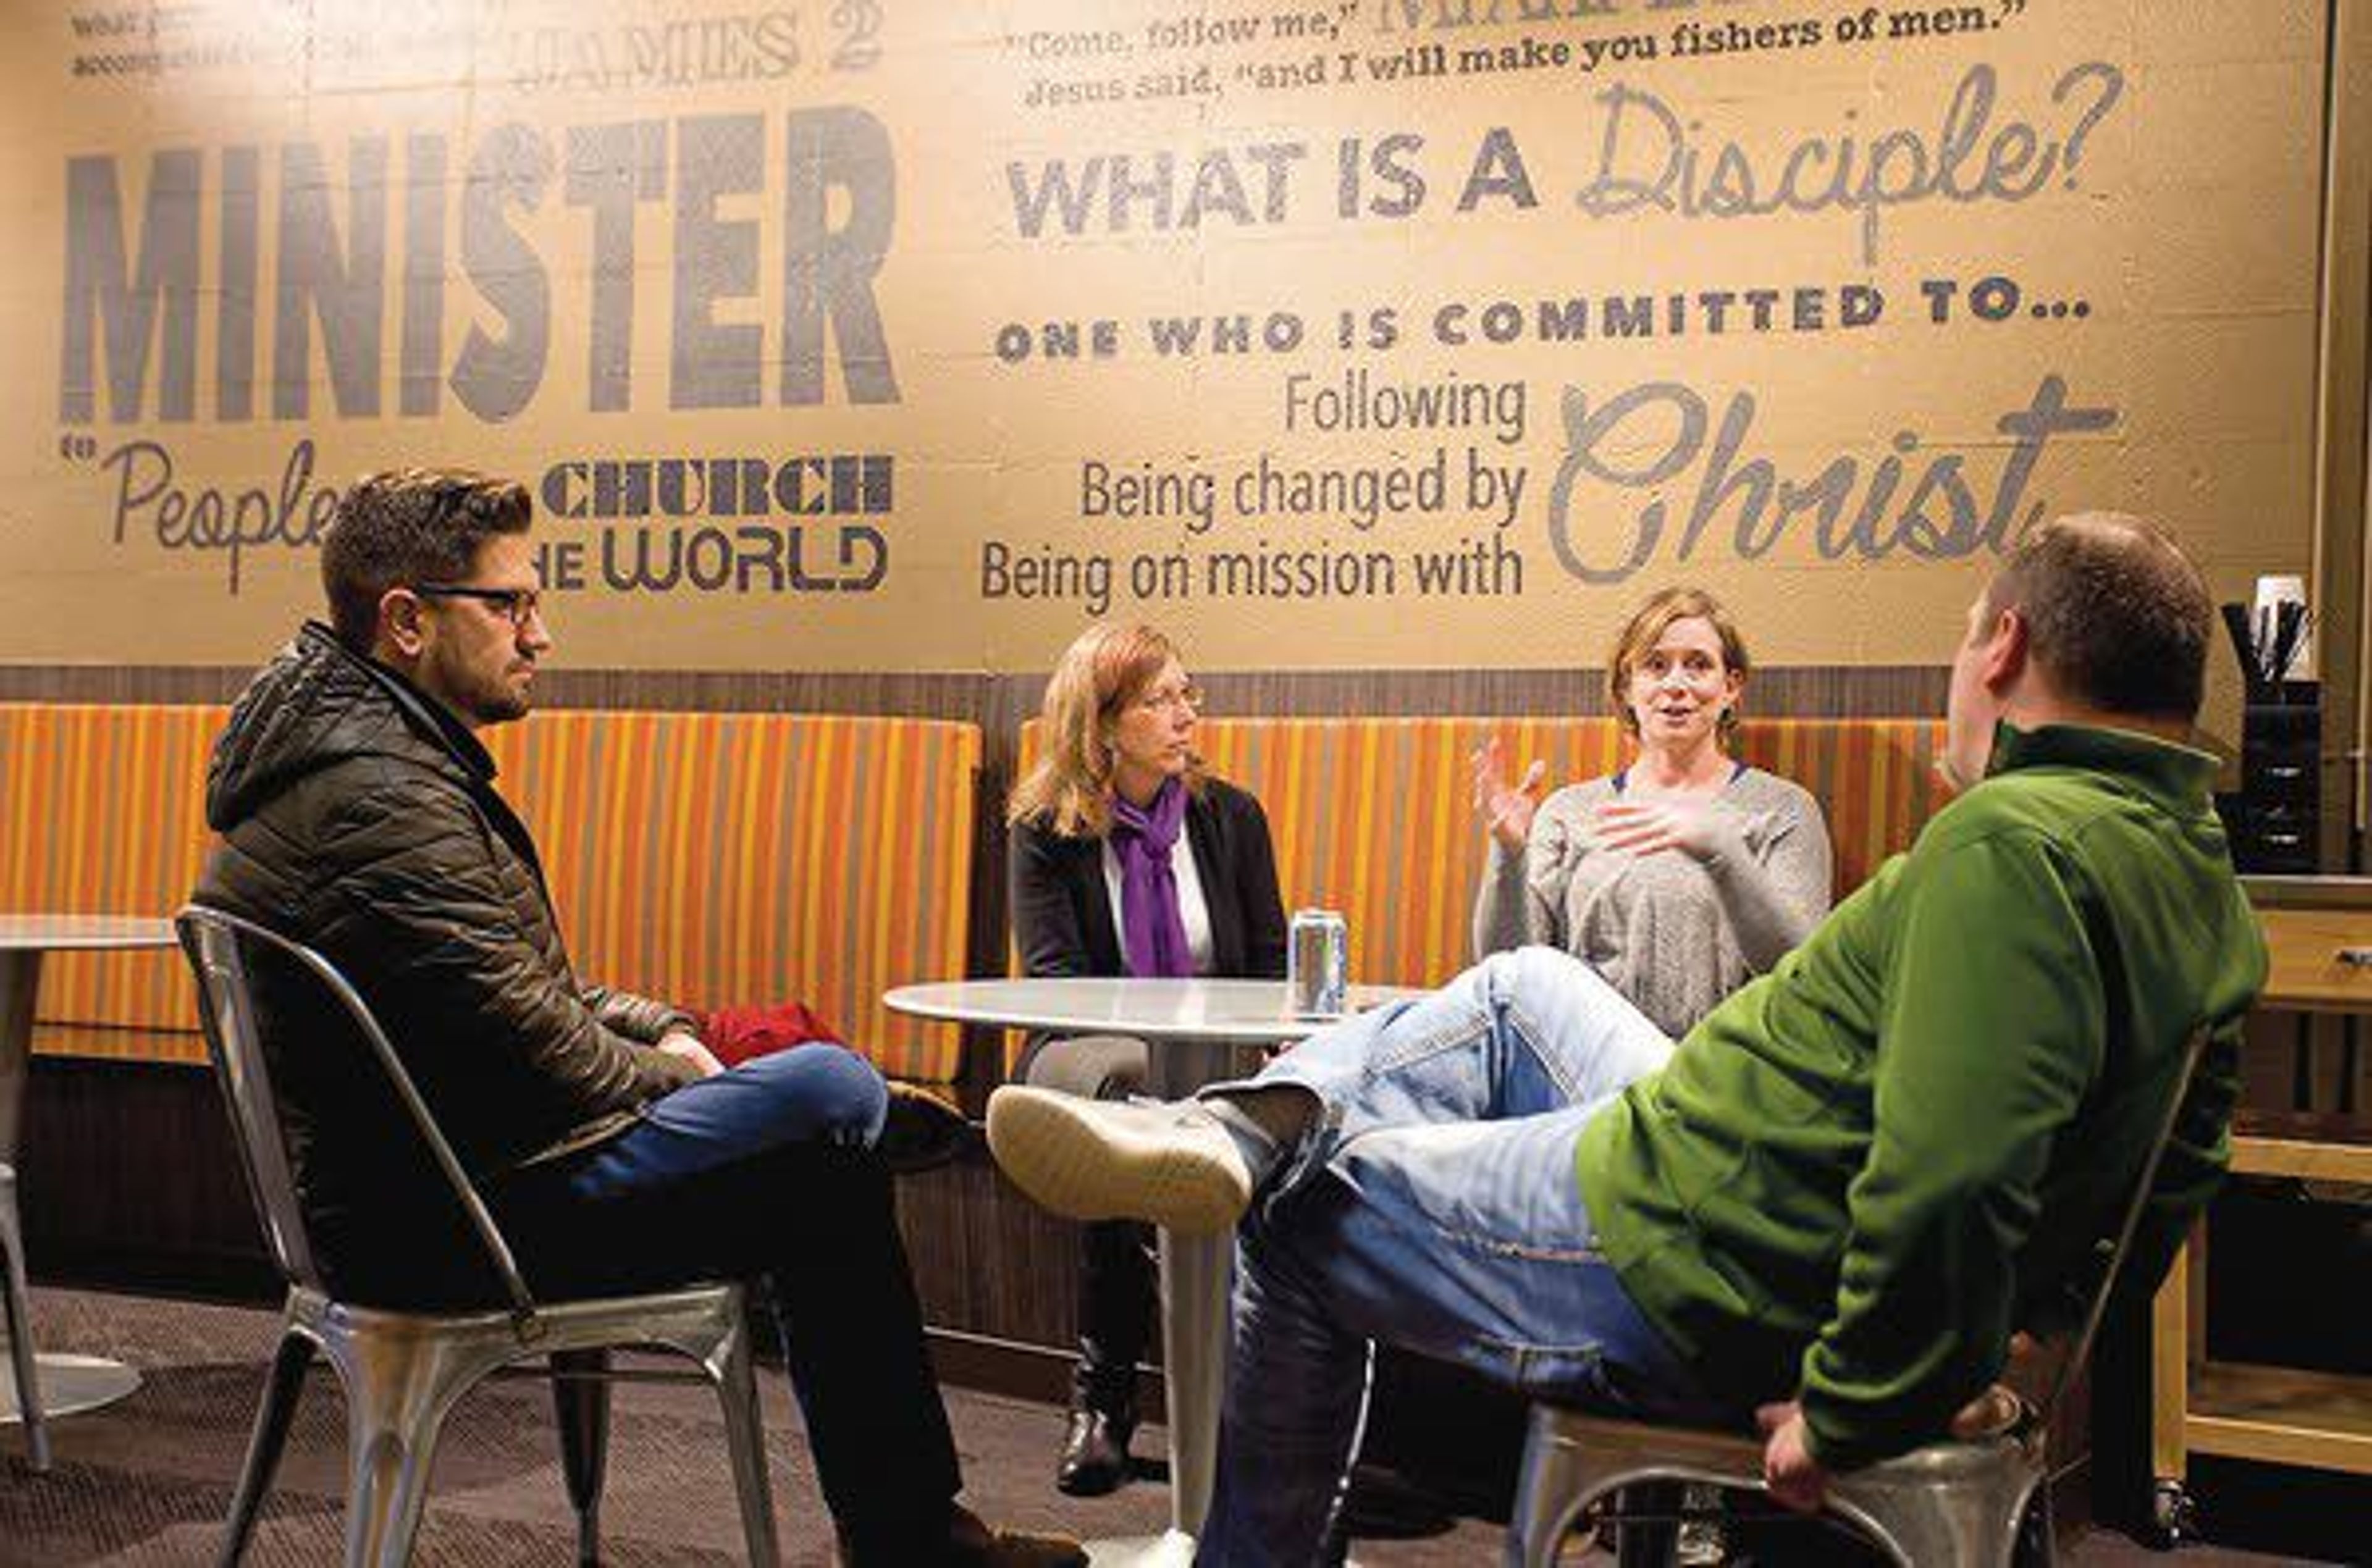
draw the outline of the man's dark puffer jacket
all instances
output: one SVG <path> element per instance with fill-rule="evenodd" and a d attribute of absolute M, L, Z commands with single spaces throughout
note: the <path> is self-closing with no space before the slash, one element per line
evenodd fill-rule
<path fill-rule="evenodd" d="M 697 1075 L 686 1063 L 644 1046 L 687 1016 L 648 1000 L 578 985 L 570 969 L 530 835 L 494 788 L 494 764 L 469 729 L 395 672 L 348 651 L 325 626 L 310 622 L 240 696 L 212 756 L 206 805 L 209 823 L 221 836 L 193 896 L 314 947 L 352 981 L 378 1016 L 466 1169 L 480 1182 L 599 1141 L 628 1124 L 641 1104 Z M 393 1107 L 351 1054 L 308 1044 L 334 1037 L 316 1013 L 272 992 L 269 970 L 258 973 L 259 1005 L 303 1202 L 319 1241 L 385 1222 L 390 1161 L 409 1137 L 386 1121 Z"/>

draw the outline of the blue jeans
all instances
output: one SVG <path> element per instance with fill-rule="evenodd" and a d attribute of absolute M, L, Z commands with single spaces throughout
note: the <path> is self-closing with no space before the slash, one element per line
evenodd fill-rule
<path fill-rule="evenodd" d="M 1662 1067 L 1675 1046 L 1582 961 L 1548 948 L 1495 955 L 1430 996 L 1363 1015 L 1305 1040 L 1249 1082 L 1214 1086 L 1205 1096 L 1292 1084 L 1312 1092 L 1322 1109 L 1239 1228 L 1231 1353 L 1213 1501 L 1196 1562 L 1237 1568 L 1322 1562 L 1364 1415 L 1372 1340 L 1468 1365 L 1529 1393 L 1646 1419 L 1680 1422 L 1733 1419 L 1634 1306 L 1599 1253 L 1576 1173 L 1576 1139 L 1587 1121 L 1631 1084 Z"/>
<path fill-rule="evenodd" d="M 695 1280 L 764 1275 L 771 1279 L 787 1371 L 803 1411 L 821 1490 L 838 1527 L 873 1562 L 924 1561 L 943 1546 L 960 1473 L 932 1368 L 886 1169 L 871 1152 L 887 1117 L 888 1089 L 869 1062 L 836 1046 L 808 1043 L 676 1089 L 646 1106 L 633 1126 L 597 1145 L 517 1173 L 490 1195 L 530 1285 L 540 1294 L 616 1294 L 662 1288 Z"/>
<path fill-rule="evenodd" d="M 887 1113 L 888 1089 L 878 1072 L 864 1058 L 837 1046 L 808 1044 L 750 1060 L 727 1072 L 683 1086 L 645 1105 L 633 1127 L 563 1162 L 566 1189 L 577 1200 L 598 1202 L 689 1179 L 776 1148 L 796 1144 L 870 1148 L 879 1136 Z"/>

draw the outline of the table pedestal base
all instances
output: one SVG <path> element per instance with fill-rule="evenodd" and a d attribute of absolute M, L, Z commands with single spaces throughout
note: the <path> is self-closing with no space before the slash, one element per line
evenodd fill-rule
<path fill-rule="evenodd" d="M 1191 1568 L 1195 1550 L 1195 1539 L 1174 1528 L 1157 1537 L 1113 1538 L 1083 1542 L 1090 1568 Z M 1345 1562 L 1344 1568 L 1361 1568 L 1355 1558 Z"/>
<path fill-rule="evenodd" d="M 41 1353 L 35 1357 L 44 1418 L 53 1419 L 98 1409 L 128 1396 L 141 1385 L 139 1372 L 119 1362 L 96 1357 Z M 21 1423 L 22 1416 L 13 1368 L 0 1357 L 0 1424 Z"/>
<path fill-rule="evenodd" d="M 1120 1538 L 1088 1541 L 1085 1543 L 1089 1568 L 1190 1568 L 1196 1546 L 1192 1538 L 1174 1528 L 1157 1537 Z"/>

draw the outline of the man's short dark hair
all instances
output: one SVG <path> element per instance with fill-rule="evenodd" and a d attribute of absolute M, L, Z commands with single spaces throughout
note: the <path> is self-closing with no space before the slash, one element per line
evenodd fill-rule
<path fill-rule="evenodd" d="M 359 481 L 341 497 L 321 547 L 320 568 L 332 629 L 347 647 L 366 654 L 374 643 L 380 599 L 391 587 L 460 582 L 472 568 L 482 544 L 492 536 L 525 533 L 532 518 L 531 501 L 522 484 L 465 470 L 407 469 L 377 472 Z"/>
<path fill-rule="evenodd" d="M 2168 531 L 2147 519 L 2122 513 L 2095 512 L 2053 519 L 2021 537 L 1988 592 L 1985 618 L 1989 623 L 2006 609 L 2017 609 L 2028 627 L 2029 654 L 2063 696 L 2110 714 L 2195 721 L 2203 697 L 2205 659 L 2215 620 L 2210 593 L 2197 568 Z"/>

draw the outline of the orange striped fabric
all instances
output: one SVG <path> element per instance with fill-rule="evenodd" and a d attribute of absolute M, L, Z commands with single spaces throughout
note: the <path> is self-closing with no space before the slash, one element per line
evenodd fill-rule
<path fill-rule="evenodd" d="M 1909 848 L 1924 823 L 1950 796 L 1939 772 L 1947 732 L 1942 719 L 1870 720 L 1759 720 L 1741 725 L 1738 750 L 1744 761 L 1802 784 L 1823 807 L 1836 855 L 1835 890 L 1839 899 L 1862 885 L 1887 857 Z"/>
<path fill-rule="evenodd" d="M 699 1007 L 804 998 L 892 1074 L 948 1082 L 959 1068 L 959 1031 L 890 1016 L 879 994 L 899 982 L 960 976 L 965 961 L 981 743 L 977 726 L 933 721 L 746 714 L 552 713 L 487 732 L 502 771 L 500 786 L 536 833 L 573 958 L 582 976 Z M 6 817 L 0 841 L 0 910 L 169 915 L 194 886 L 211 839 L 202 818 L 206 758 L 227 714 L 221 706 L 0 704 L 0 770 Z M 179 954 L 55 955 L 45 961 L 39 1000 L 44 1051 L 203 1062 L 192 987 Z"/>
<path fill-rule="evenodd" d="M 1286 907 L 1322 905 L 1345 913 L 1354 979 L 1382 983 L 1436 985 L 1469 962 L 1471 910 L 1486 853 L 1470 805 L 1470 753 L 1486 734 L 1498 733 L 1514 774 L 1539 758 L 1552 785 L 1603 775 L 1622 764 L 1623 735 L 1613 718 L 1329 718 L 1211 719 L 1201 725 L 1197 742 L 1214 772 L 1256 794 L 1268 812 Z M 1944 739 L 1941 721 L 1923 719 L 1750 720 L 1738 738 L 1744 760 L 1798 782 L 1823 804 L 1836 847 L 1838 894 L 1857 887 L 1887 854 L 1906 847 L 1944 797 L 1934 769 Z M 1023 727 L 1020 766 L 1026 770 L 1040 751 L 1038 720 Z"/>
<path fill-rule="evenodd" d="M 892 985 L 961 976 L 965 968 L 982 736 L 973 724 L 881 717 L 554 710 L 486 733 L 501 772 L 497 784 L 533 831 L 579 976 L 697 1008 L 804 1000 L 893 1076 L 950 1082 L 959 1067 L 960 1031 L 890 1015 L 879 998 Z"/>
<path fill-rule="evenodd" d="M 227 713 L 220 706 L 0 703 L 0 910 L 25 912 L 169 916 L 197 879 L 209 841 L 203 817 L 203 782 L 212 743 Z M 194 990 L 179 952 L 162 949 L 131 954 L 52 954 L 44 959 L 37 1005 L 37 1050 L 75 1054 L 203 1062 Z"/>

